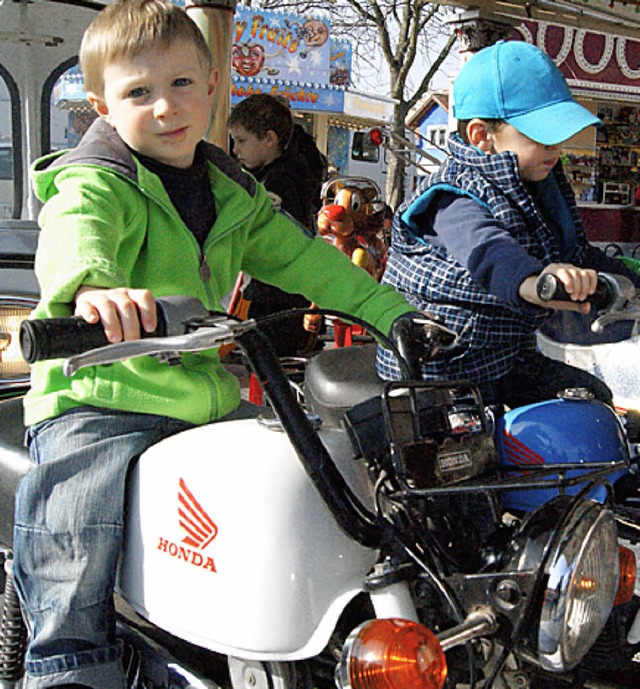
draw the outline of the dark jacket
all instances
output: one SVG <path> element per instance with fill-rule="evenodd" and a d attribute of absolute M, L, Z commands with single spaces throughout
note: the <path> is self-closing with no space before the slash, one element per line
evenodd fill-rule
<path fill-rule="evenodd" d="M 269 193 L 275 194 L 282 210 L 288 213 L 297 220 L 301 231 L 309 236 L 314 236 L 314 213 L 313 196 L 314 184 L 307 164 L 301 157 L 291 152 L 286 152 L 267 165 L 251 171 L 258 181 L 262 182 Z M 310 306 L 309 300 L 299 294 L 290 294 L 274 286 L 266 284 L 254 278 L 244 289 L 243 294 L 244 298 L 251 302 L 248 312 L 249 318 L 258 318 L 278 312 L 298 308 L 306 308 Z M 279 356 L 291 356 L 308 349 L 309 337 L 302 327 L 303 316 L 297 316 L 287 320 L 280 320 L 273 327 L 264 327 Z"/>
<path fill-rule="evenodd" d="M 250 171 L 259 182 L 263 183 L 268 191 L 278 196 L 281 202 L 281 208 L 292 216 L 307 229 L 309 234 L 313 236 L 314 220 L 314 210 L 313 205 L 314 183 L 311 171 L 304 158 L 293 152 L 288 151 L 268 164 Z"/>
<path fill-rule="evenodd" d="M 312 202 L 316 213 L 322 205 L 321 196 L 321 189 L 328 176 L 328 161 L 318 148 L 314 139 L 300 124 L 294 123 L 290 142 L 287 150 L 303 158 L 309 168 L 313 185 L 313 197 Z"/>

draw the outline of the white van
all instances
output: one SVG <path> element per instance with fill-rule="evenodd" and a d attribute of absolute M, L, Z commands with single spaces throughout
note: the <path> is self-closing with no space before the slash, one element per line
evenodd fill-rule
<path fill-rule="evenodd" d="M 347 175 L 357 177 L 364 177 L 372 180 L 384 191 L 386 183 L 387 161 L 388 152 L 384 146 L 377 146 L 372 143 L 369 129 L 361 131 L 350 131 L 349 157 Z"/>

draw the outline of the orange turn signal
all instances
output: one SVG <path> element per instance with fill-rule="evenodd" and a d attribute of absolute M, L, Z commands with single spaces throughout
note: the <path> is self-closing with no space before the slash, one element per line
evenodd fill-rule
<path fill-rule="evenodd" d="M 446 679 L 447 669 L 445 656 L 437 637 L 426 627 L 418 623 L 402 619 L 375 619 L 361 625 L 353 631 L 345 644 L 337 676 L 343 689 L 441 689 Z"/>
<path fill-rule="evenodd" d="M 633 551 L 623 546 L 619 546 L 619 576 L 618 585 L 614 602 L 614 606 L 623 604 L 629 602 L 632 598 L 634 594 L 635 584 L 637 573 L 637 565 L 635 555 Z"/>

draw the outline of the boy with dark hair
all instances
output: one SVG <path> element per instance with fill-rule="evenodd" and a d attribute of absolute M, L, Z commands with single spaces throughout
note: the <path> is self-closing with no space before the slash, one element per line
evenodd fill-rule
<path fill-rule="evenodd" d="M 280 199 L 283 209 L 289 213 L 309 231 L 313 233 L 314 223 L 314 211 L 312 202 L 313 184 L 310 171 L 304 159 L 288 149 L 293 130 L 293 122 L 290 109 L 270 94 L 253 94 L 234 106 L 228 119 L 227 123 L 233 143 L 233 153 L 242 165 Z"/>
<path fill-rule="evenodd" d="M 41 232 L 35 268 L 42 292 L 35 318 L 77 315 L 90 322 L 101 322 L 109 341 L 132 340 L 156 328 L 155 297 L 179 293 L 199 298 L 210 310 L 220 310 L 220 299 L 230 291 L 240 270 L 289 290 L 301 290 L 317 303 L 356 314 L 388 333 L 394 320 L 412 309 L 392 288 L 380 286 L 324 241 L 307 238 L 286 215 L 276 212 L 265 190 L 220 149 L 205 142 L 217 80 L 208 48 L 196 25 L 182 9 L 165 0 L 122 0 L 105 8 L 86 31 L 79 55 L 90 102 L 99 116 L 76 149 L 47 156 L 33 164 L 33 183 L 44 206 L 39 219 Z M 29 451 L 36 465 L 21 481 L 16 498 L 14 575 L 30 631 L 24 686 L 28 689 L 68 688 L 123 689 L 125 685 L 120 659 L 122 650 L 116 638 L 113 590 L 123 533 L 125 480 L 130 460 L 164 437 L 226 416 L 240 405 L 238 380 L 221 366 L 217 350 L 183 356 L 181 364 L 169 367 L 151 356 L 88 369 L 69 379 L 62 374 L 60 359 L 35 364 L 25 405 Z"/>
<path fill-rule="evenodd" d="M 235 105 L 228 119 L 229 132 L 232 139 L 234 155 L 245 168 L 274 195 L 281 208 L 292 215 L 302 226 L 301 230 L 310 236 L 315 235 L 315 207 L 313 203 L 314 186 L 309 169 L 304 159 L 288 149 L 293 130 L 293 123 L 290 108 L 279 99 L 268 94 L 253 94 Z M 248 318 L 257 318 L 279 312 L 297 308 L 308 308 L 312 304 L 301 294 L 290 294 L 276 287 L 253 278 L 244 288 L 242 297 L 249 302 L 247 314 Z M 304 329 L 304 316 L 295 316 L 286 320 L 281 319 L 272 327 L 265 324 L 263 328 L 280 356 L 293 356 L 307 353 L 315 346 L 316 336 Z"/>
<path fill-rule="evenodd" d="M 464 135 L 454 134 L 449 138 L 449 155 L 438 171 L 428 177 L 413 197 L 396 213 L 384 282 L 392 285 L 418 307 L 438 317 L 459 336 L 456 346 L 423 364 L 424 379 L 467 378 L 479 384 L 486 401 L 518 406 L 554 396 L 565 387 L 585 386 L 596 396 L 610 403 L 611 394 L 607 386 L 590 374 L 542 356 L 536 349 L 536 331 L 559 309 L 589 313 L 588 297 L 595 291 L 598 270 L 623 273 L 639 284 L 640 278 L 587 242 L 572 191 L 560 165 L 561 144 L 584 128 L 601 122 L 573 99 L 562 74 L 550 58 L 536 47 L 521 41 L 501 42 L 479 51 L 464 64 L 453 86 L 453 111 Z M 535 289 L 541 273 L 555 274 L 571 296 L 571 302 L 541 302 Z M 398 377 L 397 363 L 389 351 L 380 348 L 377 367 L 384 378 Z"/>

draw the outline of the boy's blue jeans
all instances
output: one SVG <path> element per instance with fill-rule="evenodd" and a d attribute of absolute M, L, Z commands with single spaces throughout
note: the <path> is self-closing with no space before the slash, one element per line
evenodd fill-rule
<path fill-rule="evenodd" d="M 27 655 L 25 689 L 42 689 L 65 683 L 79 683 L 95 689 L 123 689 L 125 685 L 120 662 L 121 650 L 116 640 L 113 590 L 122 542 L 126 475 L 131 460 L 153 444 L 193 425 L 172 418 L 82 407 L 29 428 L 27 439 L 30 454 L 37 466 L 21 480 L 16 499 L 14 546 L 14 572 L 17 589 L 27 617 L 30 639 Z"/>

